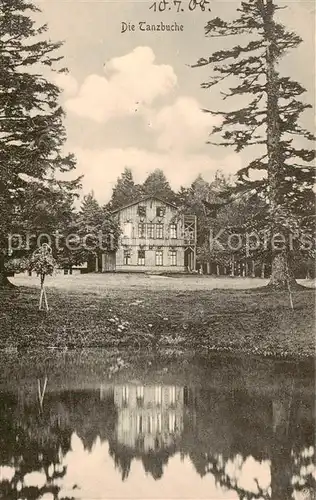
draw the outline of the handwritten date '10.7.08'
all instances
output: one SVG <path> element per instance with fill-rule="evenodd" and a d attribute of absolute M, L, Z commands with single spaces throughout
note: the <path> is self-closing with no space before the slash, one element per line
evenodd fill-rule
<path fill-rule="evenodd" d="M 209 7 L 210 1 L 206 0 L 185 0 L 187 1 L 179 0 L 174 0 L 170 1 L 164 0 L 159 1 L 155 1 L 150 5 L 149 9 L 155 12 L 160 12 L 169 11 L 173 10 L 179 13 L 187 10 L 191 11 L 200 10 L 203 12 L 212 10 Z"/>

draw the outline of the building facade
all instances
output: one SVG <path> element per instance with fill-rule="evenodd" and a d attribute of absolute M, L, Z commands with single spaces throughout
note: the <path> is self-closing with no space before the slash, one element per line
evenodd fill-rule
<path fill-rule="evenodd" d="M 196 217 L 179 215 L 177 207 L 156 197 L 149 196 L 116 210 L 112 213 L 117 217 L 122 233 L 117 251 L 104 254 L 102 261 L 102 271 L 120 271 L 183 272 L 196 269 Z"/>

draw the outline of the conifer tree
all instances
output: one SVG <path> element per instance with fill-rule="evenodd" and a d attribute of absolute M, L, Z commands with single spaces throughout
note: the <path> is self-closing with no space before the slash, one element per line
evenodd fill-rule
<path fill-rule="evenodd" d="M 0 209 L 0 285 L 8 284 L 4 271 L 5 261 L 7 254 L 7 235 L 11 232 L 17 210 L 23 220 L 24 200 L 28 198 L 25 194 L 29 189 L 28 182 L 46 182 L 47 198 L 50 190 L 54 191 L 59 188 L 71 194 L 79 187 L 79 180 L 65 182 L 60 174 L 72 170 L 76 165 L 72 154 L 64 154 L 63 149 L 66 137 L 63 121 L 64 115 L 59 103 L 60 89 L 46 77 L 50 71 L 65 72 L 65 68 L 58 68 L 62 58 L 58 52 L 63 43 L 49 41 L 45 36 L 47 25 L 37 27 L 33 18 L 39 10 L 33 3 L 26 0 L 0 0 L 0 190 L 1 194 Z M 32 227 L 27 228 L 32 232 Z"/>
<path fill-rule="evenodd" d="M 176 196 L 171 188 L 169 183 L 164 173 L 161 169 L 156 169 L 150 173 L 144 182 L 142 186 L 144 195 L 151 195 L 156 196 L 170 203 L 176 203 Z"/>
<path fill-rule="evenodd" d="M 15 206 L 14 213 L 10 221 L 10 248 L 12 252 L 11 258 L 7 260 L 6 267 L 14 271 L 20 269 L 20 270 L 28 268 L 28 258 L 34 252 L 36 248 L 47 242 L 52 249 L 54 257 L 63 268 L 65 261 L 64 257 L 67 253 L 67 247 L 65 244 L 65 239 L 69 233 L 74 233 L 76 230 L 74 226 L 76 216 L 73 203 L 75 193 L 71 186 L 68 191 L 63 183 L 59 186 L 57 181 L 53 179 L 50 183 L 45 182 L 29 181 L 24 189 L 20 194 L 19 205 Z M 74 256 L 72 252 L 70 256 Z"/>
<path fill-rule="evenodd" d="M 222 92 L 223 100 L 231 100 L 233 109 L 234 98 L 248 98 L 247 104 L 231 111 L 205 110 L 223 117 L 221 125 L 213 129 L 213 133 L 220 136 L 220 140 L 214 143 L 223 146 L 231 146 L 238 152 L 251 145 L 259 145 L 263 154 L 238 171 L 238 180 L 233 191 L 242 193 L 255 192 L 266 198 L 269 204 L 268 212 L 261 218 L 261 225 L 257 230 L 268 231 L 272 263 L 270 284 L 275 287 L 282 288 L 296 283 L 291 269 L 292 255 L 296 247 L 310 249 L 311 245 L 310 233 L 314 211 L 315 196 L 313 192 L 315 152 L 308 147 L 308 141 L 313 141 L 315 137 L 300 125 L 299 120 L 301 113 L 311 106 L 299 99 L 305 90 L 298 82 L 279 73 L 279 63 L 288 50 L 296 48 L 302 41 L 300 37 L 285 28 L 276 18 L 276 14 L 279 9 L 274 0 L 249 0 L 241 2 L 237 18 L 229 22 L 217 17 L 207 23 L 205 30 L 207 37 L 227 37 L 242 36 L 248 42 L 234 45 L 229 49 L 216 51 L 210 57 L 200 59 L 195 66 L 211 66 L 213 70 L 213 77 L 201 86 L 207 90 L 220 83 L 221 88 L 226 80 L 231 85 L 228 91 Z M 261 179 L 253 180 L 251 174 L 254 170 L 264 174 Z M 281 240 L 280 246 L 272 245 L 273 239 L 278 233 Z"/>
<path fill-rule="evenodd" d="M 116 185 L 114 186 L 111 199 L 107 207 L 110 210 L 115 210 L 128 204 L 136 200 L 141 197 L 142 191 L 141 187 L 134 182 L 132 171 L 130 168 L 126 167 L 120 177 L 118 177 Z"/>
<path fill-rule="evenodd" d="M 78 231 L 81 241 L 81 259 L 88 261 L 88 268 L 91 272 L 97 268 L 100 272 L 102 269 L 102 263 L 101 259 L 103 254 L 108 251 L 115 251 L 117 247 L 120 230 L 118 224 L 114 219 L 108 209 L 100 206 L 94 196 L 93 191 L 84 197 L 78 218 Z M 98 266 L 95 265 L 97 258 Z"/>

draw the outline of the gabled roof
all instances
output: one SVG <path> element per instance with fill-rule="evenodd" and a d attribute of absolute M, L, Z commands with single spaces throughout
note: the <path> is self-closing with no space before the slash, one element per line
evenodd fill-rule
<path fill-rule="evenodd" d="M 159 201 L 164 204 L 168 205 L 174 208 L 177 208 L 177 206 L 171 203 L 166 201 L 161 198 L 154 195 L 148 195 L 132 202 L 117 209 L 112 211 L 113 214 L 122 211 L 122 210 L 148 200 L 149 199 L 154 199 Z"/>

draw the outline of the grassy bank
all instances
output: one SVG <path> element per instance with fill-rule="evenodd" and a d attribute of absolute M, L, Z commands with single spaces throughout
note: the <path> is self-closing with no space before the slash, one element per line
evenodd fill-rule
<path fill-rule="evenodd" d="M 1 347 L 13 346 L 18 348 L 53 347 L 88 347 L 129 348 L 135 351 L 153 351 L 167 348 L 181 350 L 191 349 L 201 352 L 213 351 L 253 353 L 268 356 L 299 358 L 313 357 L 315 351 L 314 326 L 314 290 L 308 289 L 294 292 L 294 312 L 290 307 L 288 293 L 262 290 L 185 290 L 119 288 L 102 290 L 92 288 L 87 291 L 78 287 L 70 289 L 48 288 L 50 311 L 38 311 L 39 289 L 32 287 L 17 287 L 13 289 L 0 291 L 0 301 Z"/>

